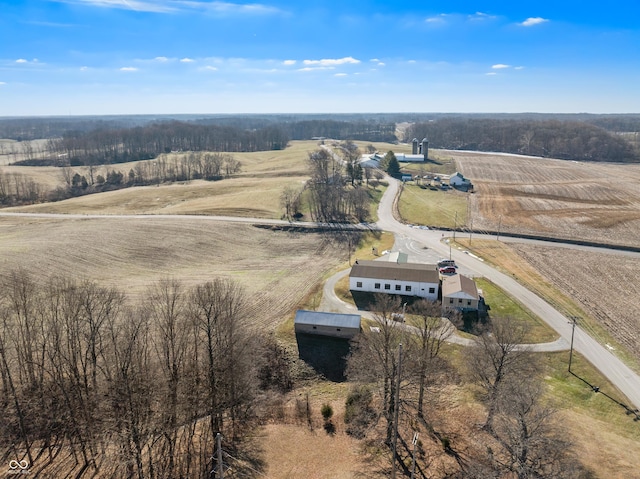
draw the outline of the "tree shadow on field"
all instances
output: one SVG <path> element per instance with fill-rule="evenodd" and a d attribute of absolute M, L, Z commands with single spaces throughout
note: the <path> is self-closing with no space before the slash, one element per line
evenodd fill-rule
<path fill-rule="evenodd" d="M 350 340 L 317 335 L 300 333 L 296 333 L 296 339 L 300 358 L 317 372 L 329 380 L 335 382 L 345 382 L 346 358 L 350 352 Z"/>

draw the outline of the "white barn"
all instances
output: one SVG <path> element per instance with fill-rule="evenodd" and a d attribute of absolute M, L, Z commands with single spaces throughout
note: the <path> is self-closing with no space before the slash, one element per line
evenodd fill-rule
<path fill-rule="evenodd" d="M 352 267 L 349 281 L 351 290 L 364 292 L 394 294 L 409 296 L 416 296 L 434 301 L 438 300 L 439 286 L 439 274 L 436 264 L 401 263 L 382 261 L 358 261 Z"/>
<path fill-rule="evenodd" d="M 361 325 L 361 316 L 354 314 L 342 314 L 325 312 L 302 310 L 297 310 L 294 322 L 294 330 L 296 334 L 301 333 L 336 337 L 339 338 L 350 339 L 357 335 L 360 331 Z"/>
<path fill-rule="evenodd" d="M 449 181 L 450 186 L 455 187 L 470 187 L 471 185 L 471 180 L 468 180 L 470 179 L 464 177 L 461 173 L 457 172 L 456 173 L 450 176 Z"/>

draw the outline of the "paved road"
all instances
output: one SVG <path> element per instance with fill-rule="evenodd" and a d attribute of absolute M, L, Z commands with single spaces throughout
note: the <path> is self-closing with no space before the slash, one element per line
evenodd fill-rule
<path fill-rule="evenodd" d="M 388 188 L 380 203 L 378 213 L 379 221 L 374 225 L 334 226 L 341 228 L 353 228 L 368 229 L 373 227 L 393 232 L 399 244 L 404 243 L 414 254 L 417 250 L 415 244 L 425 245 L 429 252 L 437 257 L 452 257 L 461 267 L 461 271 L 467 274 L 486 277 L 524 304 L 528 308 L 544 320 L 567 342 L 571 339 L 571 326 L 570 321 L 542 299 L 524 287 L 511 277 L 499 272 L 479 259 L 455 249 L 450 249 L 447 245 L 442 243 L 442 232 L 412 228 L 397 221 L 393 215 L 393 205 L 396 200 L 399 185 L 398 181 L 390 179 Z M 574 348 L 584 356 L 612 382 L 630 401 L 630 406 L 640 409 L 640 377 L 609 351 L 577 326 L 575 333 Z M 293 223 L 287 221 L 232 217 L 216 217 L 200 215 L 124 215 L 17 213 L 0 212 L 0 217 L 10 217 L 14 216 L 73 219 L 101 219 L 110 218 L 144 220 L 157 219 L 170 219 L 176 221 L 187 219 L 198 219 L 204 221 L 228 221 L 261 224 L 288 225 Z M 297 222 L 292 224 L 312 227 L 335 227 L 331 225 L 318 224 L 311 222 Z M 335 305 L 326 310 L 331 311 L 341 306 Z M 562 345 L 556 344 L 554 348 Z"/>
<path fill-rule="evenodd" d="M 541 318 L 567 342 L 571 341 L 572 327 L 570 320 L 561 314 L 545 301 L 519 283 L 512 277 L 496 270 L 479 259 L 456 249 L 451 249 L 442 242 L 442 232 L 412 228 L 397 221 L 393 215 L 393 205 L 396 200 L 399 184 L 398 180 L 390 180 L 390 185 L 379 206 L 377 226 L 381 229 L 392 232 L 405 244 L 413 242 L 423 245 L 440 257 L 452 257 L 463 269 L 467 274 L 483 276 L 489 279 Z M 580 328 L 575 328 L 574 349 L 583 355 L 625 395 L 630 402 L 628 406 L 640 409 L 640 377 L 619 359 Z"/>

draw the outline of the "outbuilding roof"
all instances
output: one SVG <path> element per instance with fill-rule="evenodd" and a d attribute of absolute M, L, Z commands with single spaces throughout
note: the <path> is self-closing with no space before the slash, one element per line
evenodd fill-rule
<path fill-rule="evenodd" d="M 477 287 L 474 281 L 468 277 L 460 274 L 456 274 L 451 276 L 443 277 L 442 284 L 442 293 L 443 297 L 448 297 L 456 295 L 459 297 L 461 295 L 468 299 L 478 300 L 479 298 Z"/>
<path fill-rule="evenodd" d="M 294 324 L 302 324 L 333 327 L 344 328 L 349 328 L 360 329 L 361 315 L 351 314 L 344 314 L 324 312 L 304 310 L 298 310 L 295 317 Z"/>
<path fill-rule="evenodd" d="M 350 273 L 350 277 L 368 278 L 373 279 L 403 281 L 430 283 L 439 283 L 439 276 L 437 266 L 430 264 L 408 263 L 400 263 L 381 261 L 362 261 L 360 260 L 353 265 Z"/>

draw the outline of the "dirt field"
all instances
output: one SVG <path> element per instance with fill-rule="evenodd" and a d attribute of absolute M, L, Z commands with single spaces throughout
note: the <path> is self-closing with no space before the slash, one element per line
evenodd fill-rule
<path fill-rule="evenodd" d="M 566 238 L 635 245 L 640 231 L 640 165 L 603 164 L 501 155 L 481 154 L 447 151 L 447 155 L 455 159 L 461 172 L 473 182 L 476 192 L 472 196 L 473 228 L 496 230 L 501 222 L 501 230 L 536 234 L 540 233 Z"/>
<path fill-rule="evenodd" d="M 172 277 L 182 280 L 188 287 L 219 276 L 231 278 L 243 284 L 252 299 L 256 326 L 270 330 L 291 313 L 314 285 L 333 267 L 346 259 L 343 249 L 316 233 L 290 233 L 237 224 L 187 219 L 165 220 L 154 219 L 140 220 L 108 218 L 101 219 L 63 220 L 0 218 L 0 266 L 3 272 L 20 267 L 43 278 L 53 275 L 66 275 L 76 278 L 87 278 L 104 285 L 115 286 L 133 296 L 141 294 L 150 283 L 164 277 Z"/>
<path fill-rule="evenodd" d="M 527 261 L 558 289 L 576 302 L 603 327 L 640 362 L 640 306 L 637 301 L 640 296 L 640 257 L 630 257 L 609 253 L 596 253 L 588 251 L 540 246 L 513 244 L 512 248 Z M 589 333 L 604 344 L 608 343 L 605 339 L 598 337 L 597 331 L 588 328 Z"/>

